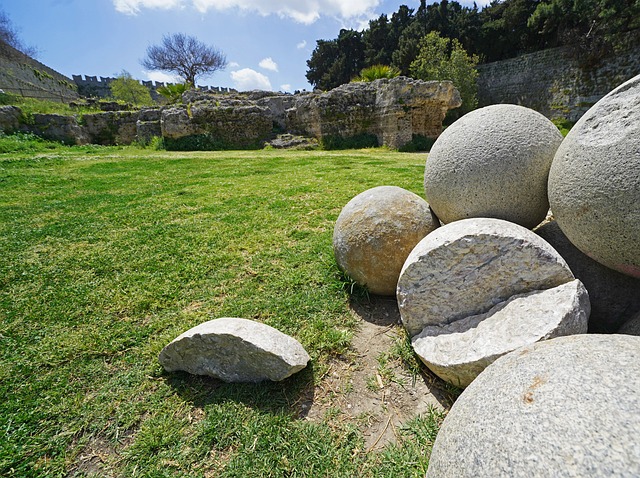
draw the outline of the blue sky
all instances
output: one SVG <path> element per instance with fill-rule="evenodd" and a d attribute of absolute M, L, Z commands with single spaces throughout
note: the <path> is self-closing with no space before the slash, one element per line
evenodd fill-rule
<path fill-rule="evenodd" d="M 311 89 L 305 77 L 306 65 L 317 39 L 335 39 L 341 28 L 363 28 L 368 20 L 383 13 L 392 14 L 402 3 L 414 9 L 419 6 L 419 0 L 394 1 L 382 0 L 0 0 L 0 6 L 8 15 L 17 28 L 24 43 L 35 46 L 40 52 L 38 58 L 41 62 L 67 76 L 78 74 L 98 76 L 114 76 L 124 69 L 138 79 L 171 80 L 165 73 L 144 71 L 139 62 L 149 45 L 159 43 L 163 34 L 181 32 L 194 36 L 205 43 L 214 45 L 225 53 L 229 64 L 226 69 L 198 82 L 202 85 L 232 87 L 241 90 L 259 89 L 287 91 Z"/>

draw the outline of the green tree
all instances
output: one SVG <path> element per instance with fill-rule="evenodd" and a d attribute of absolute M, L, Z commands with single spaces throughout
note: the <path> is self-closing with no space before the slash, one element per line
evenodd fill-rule
<path fill-rule="evenodd" d="M 151 105 L 153 102 L 148 88 L 142 85 L 139 81 L 134 79 L 129 72 L 123 70 L 110 84 L 111 94 L 113 98 L 135 105 Z"/>
<path fill-rule="evenodd" d="M 342 29 L 337 39 L 329 41 L 318 40 L 317 45 L 311 57 L 307 62 L 308 70 L 306 76 L 307 80 L 317 89 L 328 90 L 349 82 L 361 71 L 364 66 L 365 45 L 362 39 L 362 33 L 357 31 Z"/>
<path fill-rule="evenodd" d="M 457 39 L 442 38 L 439 33 L 434 31 L 425 36 L 420 43 L 420 49 L 417 57 L 411 64 L 410 69 L 411 75 L 415 78 L 425 80 L 450 80 L 459 91 L 463 102 L 461 113 L 469 112 L 477 107 L 477 78 L 478 74 L 476 67 L 478 60 L 477 56 L 468 54 Z"/>

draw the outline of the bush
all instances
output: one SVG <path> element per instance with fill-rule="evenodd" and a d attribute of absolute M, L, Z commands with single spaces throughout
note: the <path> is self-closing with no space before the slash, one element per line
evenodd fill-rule
<path fill-rule="evenodd" d="M 173 104 L 181 101 L 183 93 L 189 90 L 193 86 L 187 83 L 181 83 L 177 84 L 169 84 L 165 86 L 158 87 L 156 91 L 161 95 L 167 99 L 169 103 Z"/>
<path fill-rule="evenodd" d="M 377 147 L 379 146 L 377 136 L 373 134 L 365 133 L 345 138 L 337 135 L 329 135 L 322 138 L 321 143 L 322 149 L 327 150 L 359 149 Z"/>
<path fill-rule="evenodd" d="M 123 70 L 109 86 L 114 99 L 135 105 L 143 106 L 148 105 L 152 105 L 153 101 L 148 88 L 141 84 L 130 75 L 127 71 Z"/>
<path fill-rule="evenodd" d="M 18 133 L 10 135 L 6 135 L 0 131 L 0 154 L 23 152 L 36 152 L 49 150 L 57 148 L 59 144 L 51 141 L 47 141 L 31 133 Z"/>
<path fill-rule="evenodd" d="M 399 149 L 400 152 L 420 152 L 429 151 L 433 145 L 435 143 L 436 139 L 417 134 L 413 134 L 412 141 L 408 143 Z"/>
<path fill-rule="evenodd" d="M 379 79 L 389 78 L 394 78 L 400 75 L 400 70 L 396 67 L 384 65 L 374 65 L 369 67 L 362 70 L 359 76 L 353 79 L 352 82 L 370 82 Z"/>
<path fill-rule="evenodd" d="M 556 126 L 560 131 L 563 136 L 566 137 L 566 136 L 574 125 L 574 123 L 570 121 L 565 118 L 555 118 L 551 120 Z"/>

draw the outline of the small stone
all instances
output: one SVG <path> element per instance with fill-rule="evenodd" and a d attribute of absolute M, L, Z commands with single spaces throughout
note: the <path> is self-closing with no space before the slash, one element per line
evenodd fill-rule
<path fill-rule="evenodd" d="M 555 153 L 563 138 L 553 123 L 535 110 L 516 105 L 500 104 L 478 109 L 465 115 L 446 129 L 435 142 L 426 161 L 424 183 L 427 200 L 440 220 L 445 223 L 472 217 L 487 217 L 507 220 L 532 229 L 544 219 L 549 208 L 547 193 L 547 182 L 549 170 Z"/>
<path fill-rule="evenodd" d="M 583 115 L 569 133 L 556 153 L 549 175 L 548 187 L 550 204 L 559 226 L 573 244 L 585 254 L 606 266 L 633 277 L 640 278 L 640 124 L 640 75 L 623 84 L 605 96 Z"/>
<path fill-rule="evenodd" d="M 424 237 L 439 226 L 439 222 L 432 214 L 427 202 L 415 194 L 397 186 L 379 186 L 360 193 L 347 203 L 337 219 L 333 236 L 333 247 L 336 260 L 341 269 L 360 285 L 366 286 L 371 293 L 382 295 L 394 295 L 399 275 L 405 260 L 415 245 Z"/>
<path fill-rule="evenodd" d="M 515 295 L 552 288 L 573 280 L 574 276 L 564 260 L 549 244 L 534 233 L 519 225 L 498 219 L 477 218 L 457 221 L 437 229 L 422 239 L 410 253 L 403 267 L 398 281 L 397 296 L 402 322 L 412 338 L 428 326 L 444 325 L 470 316 L 485 313 L 493 307 Z"/>
<path fill-rule="evenodd" d="M 589 314 L 589 298 L 586 290 L 578 279 L 553 288 L 515 295 L 494 307 L 488 313 L 467 317 L 446 325 L 425 327 L 420 334 L 412 339 L 413 348 L 422 361 L 440 378 L 459 387 L 466 387 L 491 363 L 499 357 L 520 347 L 559 336 L 586 333 Z"/>
<path fill-rule="evenodd" d="M 637 370 L 640 359 L 640 337 L 620 335 L 594 335 L 560 337 L 518 349 L 498 359 L 484 370 L 458 398 L 441 426 L 432 451 L 426 478 L 558 477 L 640 477 L 640 462 L 638 398 L 640 394 L 640 375 Z"/>
<path fill-rule="evenodd" d="M 198 375 L 206 375 L 228 382 L 258 382 L 266 380 L 280 381 L 301 370 L 306 366 L 310 358 L 300 343 L 291 337 L 265 324 L 240 318 L 220 318 L 203 323 L 187 331 L 176 338 L 160 352 L 159 361 L 166 371 L 171 372 L 179 370 Z"/>

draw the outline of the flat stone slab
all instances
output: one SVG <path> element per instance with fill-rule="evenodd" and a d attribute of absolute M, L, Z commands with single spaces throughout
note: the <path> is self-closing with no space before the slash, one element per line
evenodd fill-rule
<path fill-rule="evenodd" d="M 184 371 L 189 373 L 214 377 L 227 382 L 258 382 L 266 380 L 280 381 L 303 369 L 311 358 L 297 340 L 265 324 L 241 318 L 220 318 L 203 323 L 187 331 L 176 338 L 160 352 L 159 361 L 167 372 Z"/>
<path fill-rule="evenodd" d="M 543 477 L 565 478 L 600 477 L 640 477 L 640 448 L 638 437 L 640 430 L 640 375 L 637 368 L 640 363 L 640 337 L 620 335 L 593 335 L 560 337 L 518 349 L 498 359 L 484 370 L 458 398 L 441 426 L 431 454 L 427 478 L 486 478 L 505 477 L 520 478 Z"/>
<path fill-rule="evenodd" d="M 578 279 L 553 288 L 515 295 L 494 307 L 487 313 L 472 316 L 441 326 L 427 326 L 411 340 L 415 352 L 428 367 L 441 378 L 459 387 L 466 387 L 491 363 L 499 357 L 520 347 L 559 336 L 587 333 L 590 306 L 587 291 Z"/>
<path fill-rule="evenodd" d="M 574 280 L 573 275 L 563 258 L 544 240 L 524 227 L 499 219 L 475 218 L 457 221 L 436 229 L 419 242 L 409 255 L 402 269 L 397 288 L 397 298 L 403 324 L 412 337 L 418 334 L 427 326 L 445 325 L 470 316 L 485 313 L 493 307 L 515 295 L 552 288 Z"/>

